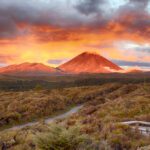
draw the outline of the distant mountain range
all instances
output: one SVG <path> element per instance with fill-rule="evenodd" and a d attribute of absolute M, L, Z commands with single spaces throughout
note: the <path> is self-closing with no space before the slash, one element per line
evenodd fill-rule
<path fill-rule="evenodd" d="M 96 53 L 86 52 L 85 52 L 79 55 L 67 62 L 63 64 L 56 68 L 44 65 L 45 64 L 37 63 L 24 63 L 17 65 L 11 65 L 6 67 L 0 68 L 0 74 L 12 75 L 21 76 L 43 76 L 58 75 L 70 74 L 90 73 L 108 73 L 117 72 L 123 69 L 100 55 Z"/>

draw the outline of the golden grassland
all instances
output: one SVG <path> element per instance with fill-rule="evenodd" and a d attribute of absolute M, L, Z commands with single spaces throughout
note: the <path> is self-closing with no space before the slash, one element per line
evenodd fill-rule
<path fill-rule="evenodd" d="M 120 124 L 120 122 L 128 120 L 135 120 L 150 121 L 150 84 L 131 84 L 111 83 L 102 85 L 89 87 L 82 87 L 70 88 L 55 90 L 34 90 L 22 92 L 4 92 L 4 91 L 0 93 L 0 107 L 1 121 L 7 118 L 11 118 L 9 122 L 3 122 L 2 126 L 6 126 L 7 124 L 18 123 L 31 120 L 36 118 L 36 119 L 51 115 L 56 112 L 61 110 L 65 110 L 69 106 L 84 103 L 84 107 L 76 114 L 69 118 L 65 120 L 60 120 L 55 123 L 57 124 L 62 125 L 61 129 L 57 128 L 55 132 L 53 130 L 50 125 L 42 123 L 38 125 L 31 127 L 27 127 L 23 129 L 15 131 L 8 131 L 0 133 L 0 139 L 1 143 L 5 143 L 8 149 L 13 150 L 37 150 L 41 149 L 46 150 L 46 146 L 61 146 L 63 150 L 71 150 L 73 147 L 64 148 L 68 142 L 68 138 L 75 137 L 79 140 L 81 137 L 78 135 L 88 135 L 84 140 L 90 139 L 89 146 L 86 142 L 74 150 L 88 150 L 87 145 L 92 148 L 90 150 L 95 150 L 98 146 L 102 149 L 107 149 L 109 150 L 117 148 L 129 150 L 135 150 L 139 147 L 150 145 L 150 138 L 142 135 L 137 131 L 133 131 L 130 127 Z M 80 134 L 70 131 L 70 128 L 75 128 L 73 127 L 78 127 Z M 55 138 L 60 140 L 52 141 L 53 137 L 64 137 L 62 138 Z M 70 141 L 69 145 L 74 145 L 74 141 L 69 140 Z M 20 117 L 11 117 L 16 115 Z M 62 131 L 59 134 L 56 131 Z M 48 150 L 56 150 L 50 148 Z M 65 132 L 62 132 L 63 129 Z M 16 120 L 14 118 L 18 118 Z M 77 145 L 80 143 L 76 143 Z"/>
<path fill-rule="evenodd" d="M 71 125 L 80 124 L 82 127 L 82 131 L 87 134 L 92 135 L 96 138 L 100 140 L 107 140 L 107 141 L 112 147 L 117 144 L 121 146 L 122 148 L 127 149 L 136 149 L 137 147 L 150 144 L 150 137 L 143 137 L 138 131 L 134 132 L 127 126 L 121 125 L 120 122 L 124 121 L 133 120 L 150 121 L 150 85 L 143 85 L 139 84 L 135 85 L 129 84 L 128 85 L 124 85 L 117 89 L 106 94 L 98 96 L 92 101 L 87 102 L 85 106 L 76 116 L 72 116 L 68 121 L 68 124 Z"/>
<path fill-rule="evenodd" d="M 91 87 L 84 87 L 66 88 L 62 89 L 44 90 L 37 88 L 33 90 L 27 91 L 13 92 L 15 91 L 0 91 L 0 122 L 1 128 L 13 125 L 35 120 L 36 119 L 45 117 L 50 116 L 58 112 L 58 113 L 61 112 L 71 106 L 79 104 L 85 102 L 92 99 L 91 94 L 91 93 L 95 93 L 100 91 L 102 92 L 106 89 L 112 88 L 111 87 L 111 85 L 109 88 L 106 86 L 95 86 Z"/>

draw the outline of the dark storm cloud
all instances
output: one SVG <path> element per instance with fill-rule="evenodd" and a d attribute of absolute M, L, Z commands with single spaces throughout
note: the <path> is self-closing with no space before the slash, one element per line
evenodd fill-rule
<path fill-rule="evenodd" d="M 120 7 L 116 12 L 114 16 L 116 22 L 117 22 L 124 27 L 126 32 L 131 33 L 135 33 L 140 35 L 144 37 L 148 37 L 150 36 L 150 32 L 149 28 L 150 24 L 150 15 L 146 9 L 150 1 L 148 0 L 130 0 L 127 4 Z"/>
<path fill-rule="evenodd" d="M 84 14 L 87 15 L 93 14 L 96 13 L 100 13 L 102 11 L 100 5 L 106 3 L 106 1 L 104 0 L 80 0 L 79 2 L 75 7 L 79 12 Z"/>
<path fill-rule="evenodd" d="M 20 3 L 17 3 L 17 1 L 10 2 L 10 5 L 8 0 L 4 1 L 2 1 L 4 0 L 0 1 L 0 32 L 1 30 L 0 35 L 0 37 L 3 38 L 9 38 L 14 37 L 18 35 L 21 35 L 22 31 L 20 31 L 18 27 L 18 23 L 24 22 L 27 23 L 25 22 L 30 22 L 31 18 L 32 17 L 29 17 L 29 10 L 25 7 L 27 6 L 20 5 Z M 32 16 L 33 13 L 30 14 Z"/>
<path fill-rule="evenodd" d="M 18 34 L 19 34 L 18 31 L 17 27 L 14 21 L 13 22 L 11 16 L 6 16 L 4 13 L 3 16 L 1 10 L 0 12 L 0 37 L 3 38 L 8 38 L 6 37 L 12 38 Z"/>
<path fill-rule="evenodd" d="M 150 67 L 150 62 L 134 62 L 130 61 L 116 60 L 112 60 L 112 61 L 120 66 L 132 66 L 145 67 Z"/>
<path fill-rule="evenodd" d="M 139 34 L 141 36 L 146 37 L 150 37 L 150 32 L 149 28 L 150 24 L 150 16 L 146 9 L 147 5 L 148 7 L 149 0 L 131 0 L 112 11 L 110 5 L 109 0 L 70 0 L 69 4 L 66 0 L 54 0 L 56 1 L 50 0 L 30 0 L 26 1 L 22 0 L 0 0 L 0 38 L 11 38 L 19 36 L 22 36 L 33 33 L 31 26 L 47 26 L 50 28 L 56 27 L 61 28 L 60 33 L 59 31 L 49 32 L 42 33 L 40 39 L 43 40 L 47 38 L 54 40 L 60 40 L 64 39 L 68 40 L 68 34 L 66 31 L 72 28 L 76 28 L 85 27 L 89 28 L 89 32 L 94 32 L 95 29 L 102 30 L 109 30 L 110 32 L 114 30 L 115 26 L 109 26 L 110 22 L 115 24 L 117 23 L 124 27 L 122 32 Z M 40 36 L 39 32 L 34 31 L 34 35 Z M 61 34 L 65 32 L 67 34 Z M 72 39 L 76 41 L 76 38 Z"/>
<path fill-rule="evenodd" d="M 0 37 L 3 38 L 9 38 L 22 35 L 27 34 L 31 31 L 27 29 L 29 28 L 27 27 L 34 26 L 45 26 L 54 27 L 52 26 L 66 28 L 74 26 L 80 25 L 87 21 L 87 22 L 89 21 L 79 16 L 78 13 L 72 12 L 70 10 L 70 6 L 67 8 L 63 8 L 68 6 L 64 5 L 61 9 L 61 4 L 58 8 L 57 0 L 55 5 L 54 1 L 49 0 L 45 1 L 41 0 L 38 1 L 34 0 L 27 1 L 19 0 L 1 0 L 0 3 Z M 21 24 L 25 25 L 25 28 L 21 28 L 20 25 L 23 25 Z"/>

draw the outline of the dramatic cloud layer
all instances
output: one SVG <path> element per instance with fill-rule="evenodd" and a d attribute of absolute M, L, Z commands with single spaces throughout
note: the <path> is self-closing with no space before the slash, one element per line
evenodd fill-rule
<path fill-rule="evenodd" d="M 8 64 L 13 63 L 19 63 L 23 61 L 40 61 L 44 63 L 56 64 L 63 62 L 60 60 L 66 60 L 83 51 L 90 50 L 97 51 L 108 58 L 125 61 L 138 61 L 150 62 L 150 55 L 149 57 L 150 50 L 150 0 L 25 0 L 0 0 L 0 7 L 0 62 Z M 58 60 L 56 61 L 48 61 L 50 60 Z M 14 58 L 17 54 L 17 59 Z M 134 47 L 131 43 L 134 43 Z"/>

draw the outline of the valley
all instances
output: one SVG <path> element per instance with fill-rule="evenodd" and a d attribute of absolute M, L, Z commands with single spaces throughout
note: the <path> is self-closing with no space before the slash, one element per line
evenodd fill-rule
<path fill-rule="evenodd" d="M 150 73 L 148 72 L 145 72 L 141 73 L 116 73 L 111 73 L 91 74 L 77 74 L 58 76 L 27 76 L 29 77 L 18 76 L 0 75 L 0 89 L 4 91 L 11 91 L 9 90 L 16 91 L 25 91 L 34 89 L 38 88 L 43 89 L 54 89 L 74 87 L 83 86 L 89 86 L 100 85 L 106 83 L 113 83 L 117 82 L 122 83 L 149 83 L 150 81 Z"/>

